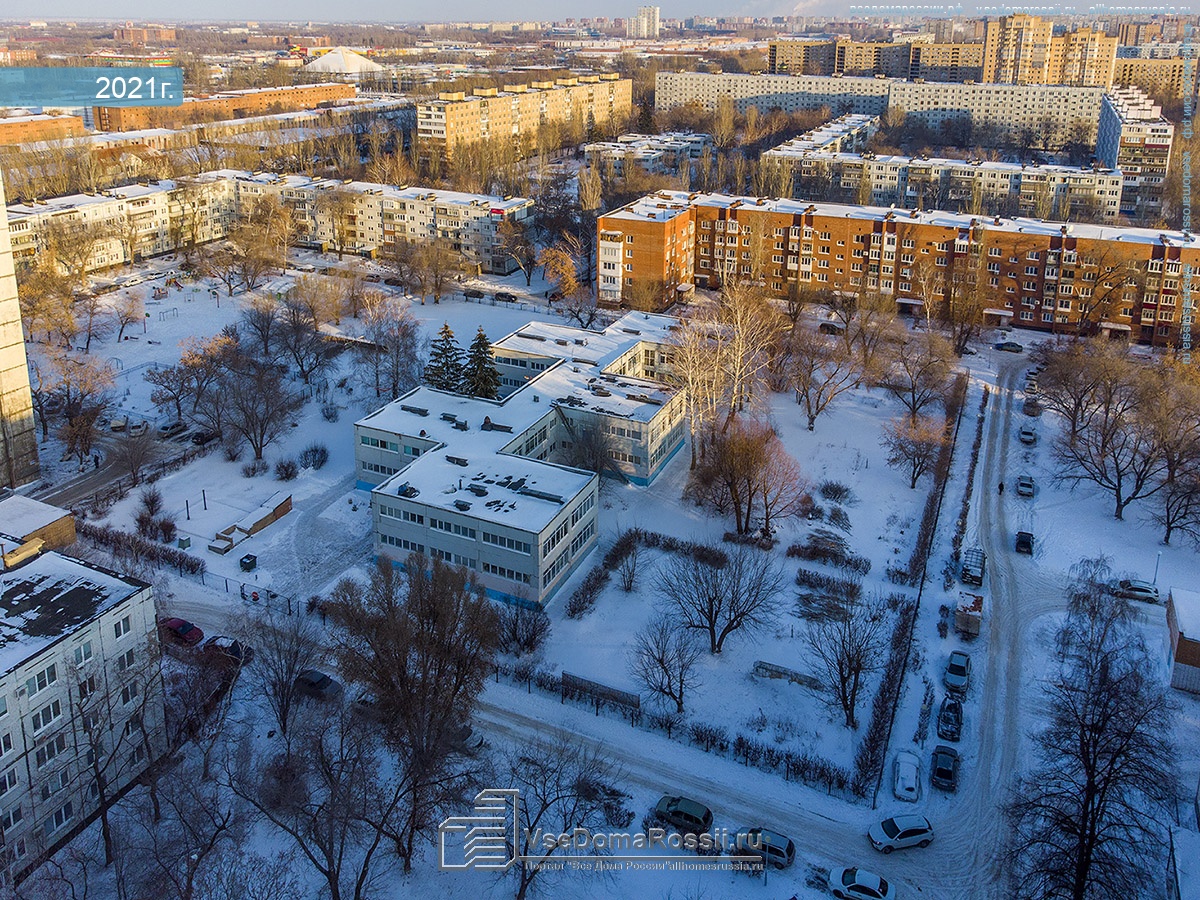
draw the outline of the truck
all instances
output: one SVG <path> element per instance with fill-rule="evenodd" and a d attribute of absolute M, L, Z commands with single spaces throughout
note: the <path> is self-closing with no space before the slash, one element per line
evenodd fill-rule
<path fill-rule="evenodd" d="M 960 593 L 955 610 L 954 619 L 955 631 L 969 638 L 977 637 L 981 629 L 983 613 L 983 596 L 969 593 L 964 591 Z"/>
<path fill-rule="evenodd" d="M 971 548 L 963 552 L 961 571 L 961 579 L 963 583 L 976 586 L 982 586 L 986 567 L 986 555 L 981 548 Z"/>

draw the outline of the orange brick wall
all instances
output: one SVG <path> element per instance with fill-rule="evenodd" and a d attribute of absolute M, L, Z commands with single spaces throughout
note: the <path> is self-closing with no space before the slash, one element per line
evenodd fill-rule
<path fill-rule="evenodd" d="M 128 107 L 122 108 L 100 107 L 93 108 L 97 128 L 107 131 L 124 131 L 155 127 L 171 128 L 202 121 L 224 118 L 241 118 L 266 114 L 276 110 L 285 112 L 313 108 L 324 102 L 352 99 L 357 95 L 354 85 L 337 82 L 240 93 L 228 93 L 192 100 L 179 107 Z"/>
<path fill-rule="evenodd" d="M 0 144 L 16 144 L 40 141 L 46 141 L 84 135 L 86 131 L 82 119 L 76 116 L 57 116 L 49 118 L 38 118 L 7 120 L 0 117 Z"/>

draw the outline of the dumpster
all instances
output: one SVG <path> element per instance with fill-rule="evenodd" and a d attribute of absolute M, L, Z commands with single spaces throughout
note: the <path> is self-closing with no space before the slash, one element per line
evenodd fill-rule
<path fill-rule="evenodd" d="M 257 565 L 257 556 L 252 554 L 245 554 L 240 560 L 240 569 L 245 572 L 253 571 Z"/>

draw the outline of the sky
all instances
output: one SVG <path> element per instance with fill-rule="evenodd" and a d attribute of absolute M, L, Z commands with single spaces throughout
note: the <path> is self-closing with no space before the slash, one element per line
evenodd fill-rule
<path fill-rule="evenodd" d="M 320 0 L 209 0 L 201 7 L 176 0 L 56 0 L 39 2 L 17 0 L 4 4 L 3 17 L 9 20 L 63 18 L 93 19 L 98 17 L 167 23 L 202 17 L 206 20 L 329 21 L 331 6 Z M 628 17 L 648 0 L 525 0 L 503 3 L 486 0 L 449 0 L 435 4 L 388 0 L 358 0 L 339 9 L 345 21 L 377 22 L 486 20 L 560 20 L 570 17 L 601 16 Z M 659 3 L 663 16 L 720 15 L 760 16 L 793 14 L 793 8 L 800 6 L 799 14 L 809 14 L 812 7 L 819 6 L 822 12 L 849 12 L 850 4 L 835 0 L 771 0 L 681 0 L 677 3 Z"/>

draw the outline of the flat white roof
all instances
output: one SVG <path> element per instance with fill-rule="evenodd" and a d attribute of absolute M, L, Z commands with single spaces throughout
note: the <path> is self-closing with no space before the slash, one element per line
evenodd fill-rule
<path fill-rule="evenodd" d="M 541 531 L 576 497 L 587 488 L 595 476 L 591 473 L 535 459 L 483 450 L 470 443 L 457 448 L 452 446 L 426 453 L 373 490 L 379 498 L 400 496 L 404 488 L 416 488 L 416 495 L 407 495 L 408 500 L 451 513 L 537 533 Z M 466 461 L 466 466 L 450 461 L 447 455 Z M 479 495 L 468 488 L 469 484 L 486 495 Z"/>
<path fill-rule="evenodd" d="M 1176 587 L 1170 587 L 1170 598 L 1175 610 L 1179 630 L 1185 634 L 1189 639 L 1200 642 L 1200 592 Z"/>
<path fill-rule="evenodd" d="M 0 532 L 13 538 L 21 539 L 33 532 L 69 515 L 68 511 L 19 494 L 14 494 L 0 500 Z"/>
<path fill-rule="evenodd" d="M 51 552 L 42 554 L 16 567 L 0 572 L 0 673 L 6 674 L 80 626 L 145 588 L 146 584 L 135 579 Z"/>
<path fill-rule="evenodd" d="M 877 220 L 890 216 L 896 219 L 964 231 L 973 223 L 992 231 L 1049 236 L 1061 234 L 1064 227 L 1070 237 L 1097 240 L 1154 244 L 1166 242 L 1174 246 L 1200 246 L 1200 236 L 1169 230 L 1058 222 L 1018 217 L 1009 218 L 955 213 L 932 210 L 910 210 L 786 199 L 760 198 L 709 193 L 690 193 L 679 191 L 660 191 L 641 198 L 614 212 L 603 216 L 605 220 L 654 218 L 666 208 L 671 211 L 664 219 L 681 214 L 694 206 L 724 209 L 737 208 L 796 215 L 811 211 L 816 216 Z"/>

